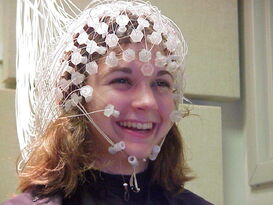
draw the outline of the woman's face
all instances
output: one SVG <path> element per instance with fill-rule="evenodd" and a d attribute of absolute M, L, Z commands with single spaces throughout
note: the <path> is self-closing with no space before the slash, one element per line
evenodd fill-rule
<path fill-rule="evenodd" d="M 93 87 L 94 91 L 92 99 L 87 105 L 88 112 L 104 109 L 108 104 L 112 104 L 120 113 L 119 117 L 105 117 L 102 111 L 91 115 L 94 121 L 114 143 L 121 141 L 125 141 L 126 147 L 125 152 L 138 158 L 147 158 L 151 152 L 153 146 L 160 143 L 167 134 L 171 127 L 172 123 L 169 118 L 170 113 L 174 110 L 175 107 L 172 95 L 173 79 L 172 75 L 163 68 L 155 67 L 154 60 L 158 48 L 154 47 L 152 50 L 152 59 L 150 62 L 153 67 L 154 71 L 151 76 L 144 76 L 141 69 L 144 63 L 138 60 L 138 56 L 135 61 L 127 62 L 120 59 L 117 67 L 110 67 L 102 61 L 99 66 L 99 72 L 95 75 L 90 76 L 87 83 Z M 98 137 L 100 144 L 97 149 L 107 149 L 110 145 L 101 135 Z M 128 46 L 138 54 L 144 46 L 141 44 L 129 44 Z"/>

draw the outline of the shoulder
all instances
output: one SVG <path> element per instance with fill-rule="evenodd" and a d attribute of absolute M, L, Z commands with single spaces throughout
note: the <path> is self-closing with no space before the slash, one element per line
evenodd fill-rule
<path fill-rule="evenodd" d="M 5 202 L 0 204 L 1 205 L 45 205 L 43 204 L 52 205 L 61 205 L 62 203 L 62 196 L 57 194 L 50 197 L 42 198 L 38 198 L 34 196 L 33 195 L 31 192 L 24 192 L 9 200 Z"/>
<path fill-rule="evenodd" d="M 30 192 L 27 192 L 20 194 L 13 198 L 1 204 L 2 205 L 28 205 L 33 203 L 32 200 L 33 198 Z"/>
<path fill-rule="evenodd" d="M 201 197 L 186 189 L 184 189 L 184 191 L 178 194 L 171 197 L 171 200 L 175 202 L 174 204 L 197 205 L 213 205 L 213 204 L 207 201 Z"/>

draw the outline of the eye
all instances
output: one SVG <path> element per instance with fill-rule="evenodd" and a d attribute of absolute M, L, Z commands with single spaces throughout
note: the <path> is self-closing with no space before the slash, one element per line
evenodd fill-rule
<path fill-rule="evenodd" d="M 152 85 L 153 89 L 162 94 L 168 94 L 172 92 L 172 83 L 169 82 L 169 81 L 162 79 L 158 79 L 156 80 L 152 83 Z"/>
<path fill-rule="evenodd" d="M 114 78 L 114 79 L 110 81 L 109 85 L 113 88 L 119 90 L 127 90 L 131 88 L 133 84 L 133 81 L 132 83 L 131 79 L 123 77 L 119 77 L 121 78 Z"/>
<path fill-rule="evenodd" d="M 110 84 L 126 84 L 131 85 L 131 81 L 127 78 L 118 78 L 116 79 L 112 79 L 114 80 L 110 81 Z"/>
<path fill-rule="evenodd" d="M 160 87 L 171 88 L 171 86 L 169 82 L 164 80 L 156 80 L 154 84 L 156 86 Z"/>
<path fill-rule="evenodd" d="M 169 82 L 160 80 L 161 81 L 156 81 L 157 86 L 170 88 L 171 86 Z"/>

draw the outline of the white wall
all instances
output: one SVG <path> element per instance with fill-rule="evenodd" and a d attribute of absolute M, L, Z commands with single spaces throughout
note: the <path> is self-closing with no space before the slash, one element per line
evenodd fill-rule
<path fill-rule="evenodd" d="M 271 28 L 261 27 L 261 25 L 266 25 L 263 21 L 263 16 L 265 19 L 266 13 L 262 11 L 269 8 L 272 19 L 273 13 L 273 0 L 241 0 L 239 2 L 240 58 L 241 100 L 228 103 L 224 103 L 197 101 L 196 104 L 207 104 L 217 106 L 221 106 L 222 110 L 223 142 L 224 170 L 224 191 L 225 205 L 273 205 L 273 184 L 269 175 L 268 179 L 269 183 L 255 186 L 250 186 L 251 179 L 251 175 L 260 173 L 253 173 L 249 168 L 249 164 L 256 160 L 249 157 L 258 154 L 263 151 L 261 147 L 257 153 L 256 147 L 248 146 L 252 145 L 250 137 L 255 131 L 249 126 L 257 126 L 255 120 L 257 116 L 266 119 L 263 113 L 259 111 L 266 109 L 269 92 L 265 82 L 260 82 L 255 88 L 255 81 L 249 79 L 253 77 L 262 75 L 268 69 L 272 69 L 272 66 L 268 66 L 268 58 L 272 58 L 272 53 L 267 57 L 267 51 L 263 47 L 265 32 L 260 28 L 273 31 L 271 23 Z M 253 102 L 258 100 L 259 109 L 255 108 Z M 264 137 L 258 134 L 256 137 L 257 142 Z M 257 72 L 251 76 L 249 73 L 252 68 Z M 263 170 L 267 177 L 267 172 L 273 173 L 272 169 L 268 170 Z M 258 122 L 266 125 L 268 120 Z M 263 14 L 260 17 L 257 13 Z M 272 7 L 267 7 L 268 3 Z M 256 93 L 259 92 L 258 99 Z M 267 137 L 273 137 L 271 134 Z M 271 32 L 271 40 L 273 36 Z M 256 47 L 256 50 L 251 50 Z M 266 176 L 259 176 L 263 178 Z M 272 130 L 272 124 L 270 125 Z"/>
<path fill-rule="evenodd" d="M 14 89 L 15 87 L 15 74 L 16 54 L 16 42 L 15 38 L 16 32 L 15 34 L 16 4 L 17 0 L 0 0 L 0 88 L 10 88 Z"/>
<path fill-rule="evenodd" d="M 3 9 L 3 4 L 0 3 L 0 88 L 2 87 L 2 83 L 3 69 L 3 13 L 4 7 Z"/>
<path fill-rule="evenodd" d="M 247 178 L 246 161 L 246 139 L 244 133 L 243 108 L 242 101 L 238 100 L 233 102 L 212 102 L 206 101 L 194 100 L 194 104 L 203 105 L 218 106 L 222 108 L 222 122 L 223 162 L 224 190 L 224 205 L 248 205 L 246 201 Z M 264 205 L 263 203 L 258 205 Z"/>
<path fill-rule="evenodd" d="M 273 114 L 272 110 L 273 100 L 273 80 L 272 65 L 273 37 L 273 0 L 243 0 L 240 2 L 241 14 L 241 65 L 242 73 L 241 80 L 244 92 L 243 100 L 244 104 L 243 109 L 244 137 L 246 141 L 246 160 L 244 160 L 246 177 L 245 189 L 246 205 L 269 205 L 273 204 L 273 160 L 270 152 L 273 148 L 271 143 L 273 139 L 273 134 L 272 130 L 273 126 Z"/>
<path fill-rule="evenodd" d="M 243 108 L 242 101 L 238 100 L 237 102 L 229 103 L 223 103 L 221 104 L 223 112 L 222 114 L 223 132 L 223 144 L 224 166 L 224 183 L 225 205 L 247 205 L 245 193 L 247 181 L 246 173 L 246 139 L 244 133 L 243 112 Z"/>

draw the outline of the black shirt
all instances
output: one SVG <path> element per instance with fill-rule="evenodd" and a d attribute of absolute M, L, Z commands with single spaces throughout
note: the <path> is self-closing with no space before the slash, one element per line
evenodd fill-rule
<path fill-rule="evenodd" d="M 174 196 L 164 190 L 161 186 L 154 184 L 149 184 L 149 173 L 146 171 L 142 173 L 137 174 L 137 182 L 140 189 L 140 192 L 134 192 L 128 185 L 128 189 L 125 188 L 123 184 L 125 183 L 129 184 L 130 176 L 114 175 L 97 171 L 95 172 L 96 180 L 88 180 L 83 183 L 79 185 L 77 191 L 69 197 L 63 200 L 63 205 L 212 205 L 210 203 L 193 193 L 185 189 L 182 193 L 180 193 Z M 87 176 L 86 179 L 93 179 L 93 176 Z"/>
<path fill-rule="evenodd" d="M 78 185 L 77 190 L 70 196 L 65 198 L 61 193 L 59 193 L 46 197 L 40 198 L 35 195 L 35 189 L 31 191 L 25 192 L 5 202 L 0 205 L 212 205 L 212 204 L 193 193 L 185 189 L 184 191 L 176 195 L 172 195 L 167 192 L 159 185 L 149 183 L 150 179 L 148 172 L 146 171 L 137 175 L 137 181 L 140 189 L 141 190 L 137 193 L 129 189 L 127 194 L 123 184 L 124 183 L 128 183 L 130 176 L 114 175 L 104 173 L 97 171 L 95 172 L 96 178 L 95 182 L 90 172 L 87 172 L 86 179 L 88 179 Z"/>

